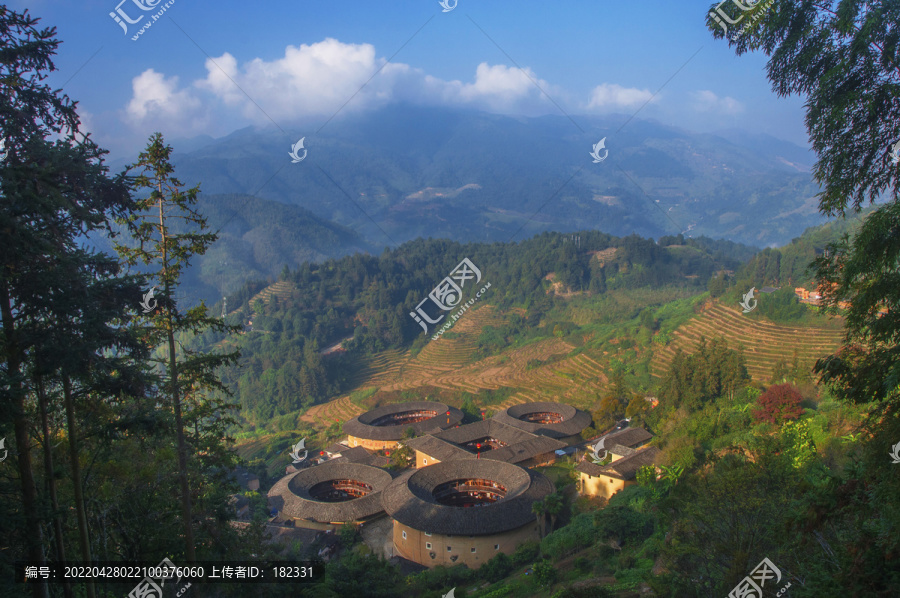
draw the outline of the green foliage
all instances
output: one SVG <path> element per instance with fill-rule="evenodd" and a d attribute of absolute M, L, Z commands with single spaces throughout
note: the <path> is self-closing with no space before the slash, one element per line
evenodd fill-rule
<path fill-rule="evenodd" d="M 752 311 L 749 317 L 765 317 L 774 322 L 788 324 L 809 321 L 811 314 L 811 308 L 799 302 L 793 288 L 783 288 L 777 291 L 759 296 L 756 310 Z"/>
<path fill-rule="evenodd" d="M 715 275 L 709 279 L 708 290 L 711 298 L 717 298 L 723 295 L 727 289 L 728 284 L 727 281 L 727 277 L 723 274 L 719 275 Z"/>
<path fill-rule="evenodd" d="M 485 594 L 480 595 L 479 598 L 504 598 L 510 595 L 513 591 L 513 587 L 508 585 L 498 588 Z"/>
<path fill-rule="evenodd" d="M 149 190 L 149 196 L 136 201 L 135 211 L 119 219 L 119 223 L 128 229 L 128 237 L 124 243 L 115 243 L 116 249 L 129 266 L 141 265 L 149 269 L 148 275 L 160 288 L 159 305 L 143 316 L 146 324 L 143 330 L 152 344 L 164 347 L 160 355 L 151 359 L 159 373 L 166 400 L 173 407 L 179 464 L 179 480 L 186 558 L 191 562 L 195 557 L 191 490 L 189 486 L 188 460 L 195 458 L 195 449 L 189 449 L 186 429 L 193 429 L 192 446 L 209 446 L 204 459 L 207 470 L 231 461 L 220 441 L 226 426 L 234 421 L 229 411 L 234 407 L 224 399 L 231 393 L 217 375 L 219 369 L 235 365 L 240 356 L 239 352 L 223 353 L 211 350 L 181 351 L 176 350 L 176 337 L 207 333 L 233 333 L 237 327 L 227 325 L 221 319 L 210 316 L 204 304 L 185 310 L 179 309 L 175 293 L 181 283 L 182 274 L 192 258 L 204 254 L 218 237 L 208 230 L 206 219 L 195 209 L 200 185 L 182 191 L 183 185 L 174 175 L 171 161 L 172 147 L 166 145 L 161 134 L 157 133 L 150 138 L 147 148 L 128 169 L 138 171 L 131 184 L 132 190 L 139 193 Z"/>
<path fill-rule="evenodd" d="M 343 525 L 339 531 L 339 535 L 341 543 L 344 547 L 351 547 L 356 541 L 358 537 L 358 528 L 354 525 Z"/>
<path fill-rule="evenodd" d="M 377 393 L 378 389 L 373 387 L 371 388 L 367 388 L 351 392 L 349 396 L 351 401 L 358 406 L 364 407 L 365 401 Z"/>
<path fill-rule="evenodd" d="M 848 343 L 836 354 L 820 360 L 815 367 L 815 372 L 821 374 L 824 382 L 831 383 L 838 397 L 857 404 L 875 401 L 900 402 L 900 344 L 898 340 L 900 304 L 899 276 L 897 266 L 900 250 L 894 240 L 900 221 L 900 199 L 896 196 L 896 183 L 893 201 L 875 209 L 864 221 L 857 234 L 852 239 L 848 236 L 829 246 L 829 257 L 817 260 L 817 275 L 823 286 L 832 290 L 826 296 L 831 313 L 837 311 L 837 303 L 843 301 L 851 305 L 846 311 Z"/>
<path fill-rule="evenodd" d="M 671 540 L 662 547 L 663 557 L 674 559 L 673 578 L 700 580 L 700 587 L 718 592 L 730 589 L 747 574 L 746 568 L 755 566 L 748 554 L 765 554 L 776 563 L 784 548 L 784 526 L 792 515 L 788 506 L 792 495 L 796 497 L 800 481 L 784 458 L 767 450 L 771 442 L 761 438 L 761 452 L 754 451 L 754 463 L 736 455 L 726 455 L 702 475 L 680 484 L 670 499 L 672 511 Z"/>
<path fill-rule="evenodd" d="M 364 555 L 351 551 L 340 559 L 329 562 L 326 566 L 325 574 L 321 582 L 315 585 L 315 596 L 321 596 L 327 598 L 343 598 L 347 596 L 360 595 L 361 583 L 364 583 L 364 595 L 373 598 L 392 598 L 396 596 L 396 590 L 401 580 L 400 572 L 396 567 L 373 555 Z"/>
<path fill-rule="evenodd" d="M 240 303 L 230 297 L 229 305 L 248 315 L 255 309 L 254 332 L 230 338 L 246 355 L 240 367 L 227 367 L 222 373 L 223 381 L 236 393 L 243 415 L 253 424 L 308 407 L 355 388 L 359 370 L 367 366 L 374 354 L 389 349 L 421 348 L 423 339 L 431 341 L 408 315 L 428 293 L 466 254 L 475 264 L 490 264 L 491 287 L 504 289 L 503 297 L 491 295 L 491 303 L 501 308 L 525 305 L 527 317 L 514 314 L 481 330 L 474 359 L 558 334 L 579 346 L 583 341 L 579 326 L 568 317 L 558 317 L 553 308 L 563 301 L 540 292 L 543 277 L 552 272 L 572 271 L 575 288 L 591 286 L 595 277 L 613 276 L 616 299 L 603 303 L 604 295 L 596 297 L 604 306 L 593 313 L 618 324 L 622 310 L 628 319 L 635 318 L 647 304 L 643 296 L 633 305 L 618 302 L 630 293 L 655 294 L 657 303 L 695 291 L 695 283 L 684 276 L 697 274 L 703 285 L 710 273 L 737 262 L 723 255 L 716 259 L 699 245 L 688 256 L 657 248 L 654 242 L 633 237 L 620 240 L 595 231 L 583 233 L 580 251 L 562 242 L 562 235 L 544 234 L 520 243 L 496 246 L 483 244 L 463 245 L 442 240 L 417 240 L 377 256 L 358 254 L 315 264 L 305 264 L 285 275 L 293 290 L 278 300 L 249 305 L 252 295 L 242 291 Z M 613 246 L 621 248 L 615 261 L 597 271 L 589 251 L 599 251 Z M 513 389 L 504 388 L 478 396 L 480 406 L 501 403 Z M 343 345 L 348 351 L 322 358 L 320 348 L 352 335 Z M 661 313 L 648 313 L 643 322 L 652 328 L 665 325 Z M 223 341 L 224 335 L 208 335 L 202 341 L 207 348 Z"/>
<path fill-rule="evenodd" d="M 556 561 L 560 560 L 571 554 L 583 549 L 593 544 L 596 539 L 596 532 L 591 514 L 583 513 L 574 517 L 569 524 L 547 535 L 541 542 L 541 552 Z"/>
<path fill-rule="evenodd" d="M 612 505 L 594 514 L 594 523 L 596 527 L 598 537 L 602 539 L 614 539 L 621 544 L 636 542 L 641 542 L 652 535 L 655 523 L 652 517 L 638 512 L 629 507 Z"/>
<path fill-rule="evenodd" d="M 602 585 L 592 585 L 587 587 L 573 588 L 571 587 L 565 588 L 553 594 L 552 598 L 614 598 L 615 596 L 612 592 Z"/>
<path fill-rule="evenodd" d="M 516 549 L 511 558 L 511 561 L 514 567 L 519 567 L 532 562 L 537 558 L 541 550 L 541 546 L 538 542 L 532 541 L 528 541 L 519 545 Z"/>
<path fill-rule="evenodd" d="M 675 356 L 661 388 L 661 405 L 672 409 L 684 406 L 691 411 L 698 410 L 711 401 L 725 395 L 733 396 L 735 392 L 749 382 L 749 378 L 742 353 L 729 349 L 725 339 L 718 337 L 707 343 L 706 339 L 701 339 L 700 345 L 693 354 L 686 356 L 680 351 Z"/>
<path fill-rule="evenodd" d="M 401 444 L 402 445 L 392 451 L 390 455 L 390 467 L 396 471 L 398 471 L 409 468 L 415 458 L 415 451 L 407 445 Z"/>
<path fill-rule="evenodd" d="M 545 587 L 551 585 L 555 582 L 557 576 L 557 572 L 553 565 L 548 561 L 543 560 L 536 563 L 533 567 L 533 572 L 536 581 L 540 586 Z"/>
<path fill-rule="evenodd" d="M 795 468 L 800 469 L 812 463 L 817 455 L 816 444 L 812 436 L 809 419 L 800 421 L 790 421 L 785 423 L 782 427 L 782 437 L 787 446 L 786 452 Z"/>
<path fill-rule="evenodd" d="M 514 568 L 512 561 L 509 556 L 501 552 L 484 564 L 478 571 L 479 576 L 488 581 L 492 582 L 496 582 L 508 576 Z"/>
<path fill-rule="evenodd" d="M 464 414 L 464 423 L 470 423 L 482 420 L 482 410 L 475 403 L 472 397 L 469 395 L 466 396 L 460 409 Z"/>
<path fill-rule="evenodd" d="M 477 577 L 477 573 L 463 565 L 450 567 L 439 565 L 430 569 L 407 576 L 405 581 L 407 589 L 415 596 L 419 596 L 428 592 L 439 591 L 442 595 L 447 592 L 448 588 L 457 587 L 455 594 L 462 596 L 461 586 L 473 582 Z"/>

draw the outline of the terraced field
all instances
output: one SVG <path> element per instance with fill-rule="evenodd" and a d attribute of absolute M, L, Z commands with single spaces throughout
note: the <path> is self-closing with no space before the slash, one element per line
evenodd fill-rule
<path fill-rule="evenodd" d="M 606 385 L 607 378 L 601 365 L 588 356 L 583 354 L 529 369 L 529 363 L 535 360 L 550 361 L 573 350 L 573 346 L 558 339 L 548 339 L 505 352 L 501 355 L 472 362 L 472 355 L 476 348 L 478 335 L 484 326 L 499 320 L 492 306 L 486 306 L 465 316 L 452 330 L 460 336 L 432 341 L 415 357 L 406 356 L 398 361 L 394 360 L 389 369 L 364 382 L 366 386 L 377 386 L 383 391 L 401 391 L 424 387 L 435 387 L 457 392 L 477 393 L 483 390 L 495 390 L 503 387 L 521 389 L 518 393 L 503 403 L 502 408 L 518 403 L 546 400 L 588 398 L 592 402 L 598 390 Z M 501 408 L 493 405 L 491 409 Z"/>
<path fill-rule="evenodd" d="M 557 338 L 539 341 L 482 360 L 472 361 L 477 345 L 477 338 L 484 326 L 501 322 L 501 317 L 492 306 L 486 305 L 466 314 L 451 330 L 457 334 L 454 338 L 442 337 L 429 343 L 415 356 L 395 350 L 380 353 L 362 365 L 354 378 L 355 388 L 377 387 L 382 392 L 403 391 L 436 387 L 457 393 L 513 388 L 519 391 L 501 404 L 487 407 L 495 411 L 520 403 L 550 400 L 560 400 L 576 405 L 591 407 L 608 381 L 603 366 L 585 353 L 555 361 L 573 350 L 573 346 Z M 301 419 L 315 425 L 327 426 L 336 419 L 344 421 L 364 411 L 346 396 L 311 408 Z M 549 363 L 534 367 L 535 360 Z"/>
<path fill-rule="evenodd" d="M 755 381 L 770 382 L 777 360 L 784 359 L 789 366 L 797 350 L 800 365 L 811 369 L 816 360 L 833 352 L 842 344 L 843 331 L 822 328 L 782 326 L 745 317 L 739 310 L 719 303 L 714 303 L 702 313 L 675 331 L 673 341 L 665 349 L 656 352 L 652 365 L 653 376 L 660 377 L 667 371 L 678 348 L 688 353 L 693 352 L 703 336 L 708 340 L 720 336 L 725 337 L 730 347 L 737 348 L 743 344 L 748 371 Z"/>
<path fill-rule="evenodd" d="M 311 407 L 300 419 L 316 426 L 326 427 L 338 420 L 342 423 L 363 412 L 363 409 L 351 402 L 349 396 L 345 396 L 326 403 Z"/>
<path fill-rule="evenodd" d="M 424 385 L 425 381 L 433 379 L 448 372 L 456 371 L 471 361 L 477 346 L 477 339 L 485 325 L 498 324 L 501 320 L 493 306 L 486 305 L 474 311 L 467 312 L 450 330 L 458 335 L 452 338 L 444 337 L 431 341 L 414 357 L 408 352 L 401 355 L 396 352 L 392 354 L 380 354 L 377 359 L 382 361 L 379 372 L 365 381 L 365 386 L 378 386 L 385 390 L 404 390 Z"/>
<path fill-rule="evenodd" d="M 276 297 L 280 300 L 288 299 L 292 297 L 293 293 L 298 290 L 294 284 L 288 281 L 280 281 L 268 286 L 258 293 L 249 301 L 249 305 L 253 306 L 258 299 L 264 304 L 267 304 L 271 301 L 272 297 Z"/>

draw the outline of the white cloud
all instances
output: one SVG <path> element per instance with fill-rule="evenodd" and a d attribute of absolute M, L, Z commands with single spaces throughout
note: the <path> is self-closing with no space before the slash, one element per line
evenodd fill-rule
<path fill-rule="evenodd" d="M 598 111 L 625 108 L 638 108 L 652 98 L 656 101 L 659 98 L 653 98 L 652 92 L 635 88 L 626 88 L 616 84 L 605 83 L 595 87 L 592 91 L 590 100 L 586 109 Z"/>
<path fill-rule="evenodd" d="M 383 58 L 377 58 L 372 44 L 348 44 L 329 38 L 321 42 L 287 47 L 284 57 L 268 62 L 258 58 L 239 66 L 235 58 L 227 53 L 206 62 L 208 76 L 194 85 L 213 94 L 228 105 L 239 107 L 244 117 L 257 121 L 272 120 L 281 121 L 311 115 L 330 115 L 342 108 L 347 111 L 376 108 L 393 101 L 405 101 L 423 104 L 465 105 L 488 110 L 527 110 L 546 102 L 532 81 L 536 81 L 546 90 L 553 89 L 548 82 L 539 79 L 531 70 L 484 63 L 478 65 L 473 83 L 440 80 L 404 63 L 389 63 Z"/>
<path fill-rule="evenodd" d="M 728 96 L 719 98 L 714 92 L 708 90 L 700 90 L 692 94 L 694 101 L 694 107 L 697 111 L 706 113 L 713 112 L 725 115 L 733 115 L 738 114 L 744 111 L 744 105 L 736 99 Z"/>
<path fill-rule="evenodd" d="M 372 44 L 346 44 L 330 38 L 316 44 L 286 47 L 284 57 L 269 61 L 256 58 L 240 66 L 230 53 L 206 61 L 207 77 L 195 84 L 200 89 L 210 92 L 228 105 L 239 107 L 244 117 L 258 122 L 272 118 L 276 121 L 311 115 L 334 113 L 356 93 L 345 109 L 370 108 L 390 100 L 393 83 L 410 70 L 404 65 L 385 64 L 387 60 L 376 58 Z M 382 67 L 381 72 L 372 79 L 373 74 Z M 371 77 L 370 82 L 360 91 Z"/>
<path fill-rule="evenodd" d="M 178 77 L 168 78 L 152 69 L 148 69 L 132 80 L 132 97 L 125 109 L 126 122 L 136 128 L 156 127 L 162 129 L 172 129 L 177 128 L 182 132 L 200 128 L 204 121 L 202 110 L 202 102 L 187 89 L 178 89 Z"/>
<path fill-rule="evenodd" d="M 466 107 L 498 113 L 532 115 L 558 113 L 557 103 L 569 111 L 581 110 L 596 111 L 639 107 L 653 97 L 650 91 L 607 84 L 595 87 L 587 104 L 572 97 L 564 90 L 542 79 L 531 69 L 484 63 L 477 64 L 472 81 L 442 80 L 404 63 L 388 63 L 371 44 L 347 44 L 331 37 L 317 43 L 286 46 L 283 56 L 268 60 L 257 58 L 242 63 L 229 52 L 205 61 L 206 76 L 180 87 L 178 79 L 148 69 L 132 81 L 133 95 L 124 112 L 124 119 L 135 128 L 176 132 L 180 135 L 204 133 L 224 134 L 248 123 L 267 124 L 273 121 L 282 127 L 307 117 L 329 117 L 340 111 L 345 113 L 376 108 L 395 102 L 429 105 Z"/>
<path fill-rule="evenodd" d="M 257 58 L 241 64 L 230 52 L 206 60 L 207 76 L 179 89 L 177 77 L 168 77 L 151 69 L 132 80 L 133 96 L 124 111 L 129 125 L 145 128 L 177 123 L 183 132 L 197 132 L 204 124 L 226 120 L 237 115 L 256 124 L 269 122 L 286 123 L 308 116 L 329 116 L 341 110 L 347 112 L 377 108 L 391 102 L 401 101 L 421 104 L 466 106 L 489 111 L 532 113 L 555 110 L 534 82 L 556 99 L 564 99 L 564 92 L 538 77 L 532 70 L 482 63 L 477 66 L 473 82 L 440 80 L 404 63 L 390 63 L 377 56 L 372 44 L 345 44 L 330 37 L 318 43 L 287 47 L 284 56 L 270 61 Z"/>

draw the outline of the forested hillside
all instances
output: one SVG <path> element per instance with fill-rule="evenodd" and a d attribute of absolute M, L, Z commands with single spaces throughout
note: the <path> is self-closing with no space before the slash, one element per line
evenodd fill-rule
<path fill-rule="evenodd" d="M 258 422 L 312 405 L 351 388 L 353 372 L 365 358 L 384 349 L 418 348 L 431 339 L 408 314 L 466 256 L 481 270 L 482 284 L 490 282 L 492 286 L 483 300 L 501 309 L 516 306 L 524 307 L 529 326 L 537 327 L 555 301 L 565 301 L 549 291 L 548 274 L 570 293 L 602 294 L 608 290 L 671 287 L 703 292 L 714 271 L 737 268 L 749 249 L 736 244 L 706 240 L 663 239 L 667 246 L 635 236 L 616 238 L 593 230 L 569 235 L 546 233 L 521 243 L 464 245 L 442 240 L 414 241 L 376 257 L 359 254 L 318 264 L 305 264 L 297 271 L 283 271 L 281 279 L 293 289 L 289 294 L 264 301 L 247 299 L 227 321 L 235 324 L 252 322 L 252 329 L 232 341 L 246 356 L 242 366 L 227 370 L 223 377 L 235 390 L 246 415 Z M 351 336 L 342 346 L 348 351 L 324 358 L 320 353 L 326 347 Z M 224 337 L 213 335 L 205 339 L 209 346 L 224 341 Z"/>
<path fill-rule="evenodd" d="M 237 293 L 249 281 L 275 278 L 284 267 L 296 268 L 307 262 L 317 262 L 358 252 L 372 252 L 376 249 L 351 230 L 323 219 L 303 208 L 247 195 L 233 194 L 218 195 L 201 193 L 198 197 L 197 207 L 207 220 L 210 228 L 218 232 L 218 239 L 204 255 L 198 256 L 185 271 L 180 291 L 181 296 L 187 303 L 196 304 L 202 300 L 209 304 L 220 301 L 223 296 Z M 101 235 L 91 235 L 94 247 L 106 251 L 113 251 L 109 239 Z M 172 229 L 181 232 L 184 226 L 176 222 Z"/>

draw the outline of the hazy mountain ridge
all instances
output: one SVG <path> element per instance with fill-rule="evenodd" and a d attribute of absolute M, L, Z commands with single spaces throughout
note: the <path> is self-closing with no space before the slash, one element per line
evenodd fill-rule
<path fill-rule="evenodd" d="M 239 194 L 210 194 L 202 193 L 198 196 L 197 211 L 206 218 L 209 230 L 218 231 L 219 237 L 204 256 L 197 256 L 182 278 L 179 294 L 191 304 L 204 300 L 209 304 L 217 303 L 223 295 L 234 293 L 248 281 L 274 279 L 286 265 L 294 269 L 304 262 L 318 262 L 359 252 L 377 253 L 378 247 L 370 245 L 356 233 L 346 228 L 318 217 L 304 208 Z M 92 238 L 90 244 L 97 249 L 111 254 L 115 251 L 107 238 Z"/>
<path fill-rule="evenodd" d="M 304 147 L 310 152 L 303 162 L 292 165 L 287 151 L 305 132 L 299 131 L 294 138 L 273 129 L 242 129 L 220 140 L 192 140 L 195 151 L 176 151 L 176 171 L 186 183 L 202 182 L 205 193 L 245 193 L 304 208 L 359 232 L 378 247 L 419 237 L 445 237 L 461 241 L 506 241 L 524 225 L 517 240 L 543 230 L 571 231 L 588 226 L 615 235 L 635 233 L 654 237 L 686 231 L 760 246 L 784 244 L 808 227 L 823 222 L 811 202 L 818 190 L 807 171 L 814 160 L 808 150 L 773 138 L 731 131 L 720 135 L 690 133 L 656 123 L 635 118 L 617 134 L 626 116 L 574 117 L 584 133 L 563 116 L 528 118 L 429 108 L 400 106 L 334 120 L 316 137 L 307 129 Z M 458 189 L 467 185 L 479 185 L 457 195 L 408 200 L 409 196 L 429 189 Z M 609 159 L 594 165 L 588 152 L 604 136 Z M 597 196 L 613 196 L 617 201 L 597 202 Z"/>

